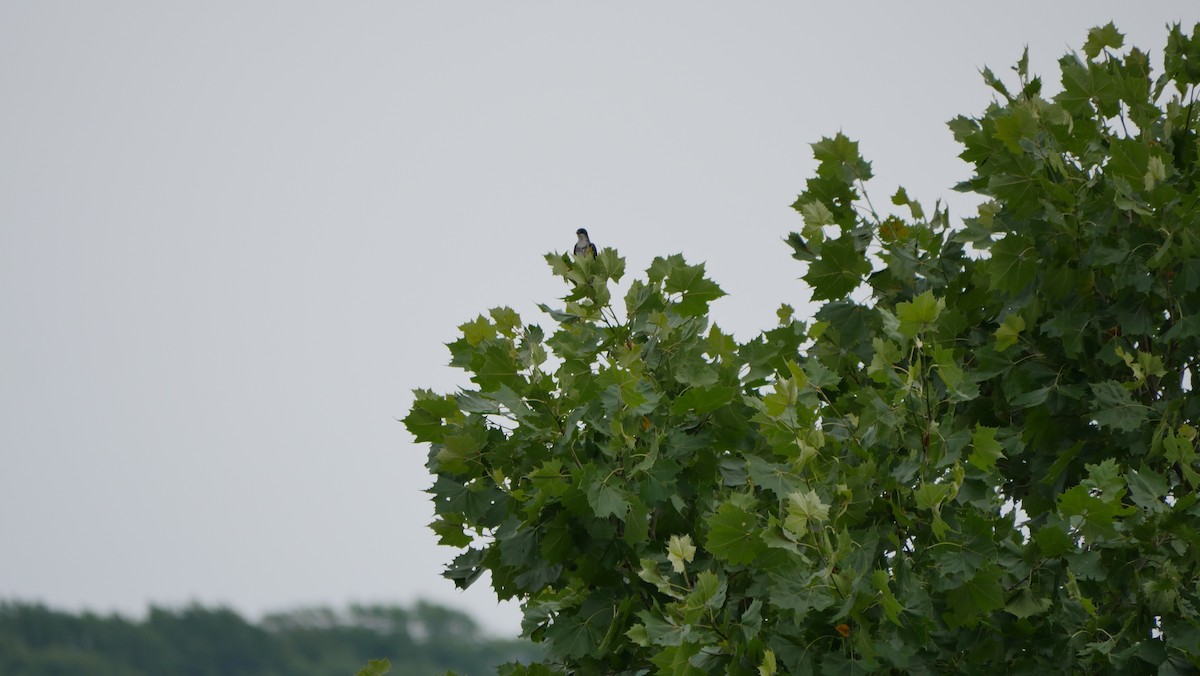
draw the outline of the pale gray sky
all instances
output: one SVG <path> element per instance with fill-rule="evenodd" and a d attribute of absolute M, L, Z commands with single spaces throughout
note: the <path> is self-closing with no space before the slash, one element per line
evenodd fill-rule
<path fill-rule="evenodd" d="M 576 227 L 587 226 L 600 246 L 617 246 L 636 272 L 657 255 L 678 252 L 700 262 L 731 295 L 714 306 L 716 321 L 745 339 L 773 324 L 780 302 L 802 305 L 808 296 L 782 237 L 801 223 L 788 208 L 813 166 L 807 144 L 843 129 L 875 164 L 877 203 L 902 183 L 918 199 L 948 198 L 963 210 L 974 202 L 949 190 L 967 175 L 944 121 L 982 110 L 990 98 L 976 71 L 985 64 L 1005 75 L 1028 43 L 1033 67 L 1057 90 L 1055 61 L 1091 27 L 1114 19 L 1133 43 L 1159 54 L 1168 21 L 1200 21 L 1200 3 L 1188 1 L 951 3 L 651 2 L 76 2 L 4 0 L 0 10 L 0 598 L 42 600 L 58 606 L 140 614 L 148 604 L 225 603 L 249 615 L 304 604 L 430 599 L 470 610 L 494 631 L 517 632 L 516 607 L 498 607 L 485 583 L 461 595 L 439 572 L 455 552 L 435 546 L 424 457 L 400 424 L 414 387 L 452 388 L 464 379 L 445 365 L 457 324 L 501 303 L 546 326 L 535 305 L 563 294 L 540 257 L 571 246 Z"/>

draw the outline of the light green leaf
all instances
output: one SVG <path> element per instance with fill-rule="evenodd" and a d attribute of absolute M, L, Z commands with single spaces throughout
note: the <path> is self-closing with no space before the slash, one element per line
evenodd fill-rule
<path fill-rule="evenodd" d="M 687 599 L 688 605 L 694 607 L 700 607 L 719 608 L 725 601 L 727 588 L 723 580 L 715 573 L 711 571 L 702 571 L 696 576 L 693 591 Z"/>
<path fill-rule="evenodd" d="M 967 375 L 959 365 L 953 354 L 953 350 L 946 348 L 938 348 L 933 350 L 934 360 L 938 370 L 938 374 L 947 388 L 950 399 L 954 401 L 970 401 L 981 395 L 978 385 L 974 378 Z"/>
<path fill-rule="evenodd" d="M 389 673 L 391 669 L 390 661 L 386 658 L 369 660 L 368 664 L 356 672 L 356 676 L 383 676 Z"/>
<path fill-rule="evenodd" d="M 896 316 L 900 321 L 899 330 L 905 336 L 911 338 L 923 330 L 934 324 L 945 307 L 945 300 L 941 298 L 936 298 L 931 291 L 927 291 L 915 297 L 911 302 L 902 302 L 897 304 L 895 310 Z"/>
<path fill-rule="evenodd" d="M 625 634 L 634 644 L 643 647 L 650 647 L 650 641 L 647 630 L 644 624 L 634 624 Z"/>
<path fill-rule="evenodd" d="M 821 202 L 814 200 L 802 204 L 799 209 L 805 223 L 805 230 L 804 234 L 809 237 L 819 236 L 817 234 L 822 226 L 835 224 L 834 216 L 830 210 Z"/>
<path fill-rule="evenodd" d="M 693 543 L 690 535 L 686 534 L 682 536 L 674 535 L 669 540 L 667 551 L 668 560 L 671 564 L 674 571 L 681 574 L 685 572 L 686 564 L 692 562 L 696 552 L 696 548 Z"/>
<path fill-rule="evenodd" d="M 994 335 L 996 339 L 996 349 L 1001 352 L 1014 345 L 1018 342 L 1020 333 L 1025 329 L 1026 325 L 1025 319 L 1019 314 L 1014 313 L 1006 316 L 999 328 L 995 331 Z"/>
<path fill-rule="evenodd" d="M 937 509 L 945 499 L 946 499 L 953 493 L 953 487 L 948 484 L 939 484 L 926 482 L 922 484 L 913 492 L 918 508 L 929 510 Z"/>
<path fill-rule="evenodd" d="M 816 492 L 809 490 L 794 491 L 788 495 L 787 515 L 784 524 L 784 528 L 795 536 L 801 537 L 809 533 L 809 523 L 819 524 L 824 522 L 828 519 L 829 505 L 824 503 Z"/>
<path fill-rule="evenodd" d="M 777 672 L 777 666 L 775 653 L 771 650 L 764 650 L 763 660 L 758 669 L 759 676 L 774 676 Z"/>
<path fill-rule="evenodd" d="M 1147 171 L 1143 178 L 1144 187 L 1148 191 L 1153 190 L 1157 184 L 1165 180 L 1166 176 L 1166 167 L 1162 158 L 1157 155 L 1154 155 L 1149 158 Z"/>

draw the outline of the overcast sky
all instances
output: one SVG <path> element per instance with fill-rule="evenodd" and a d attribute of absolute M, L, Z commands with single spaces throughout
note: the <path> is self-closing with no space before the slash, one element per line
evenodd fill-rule
<path fill-rule="evenodd" d="M 492 306 L 510 305 L 528 321 L 549 324 L 534 305 L 563 295 L 541 255 L 571 247 L 576 227 L 588 227 L 598 245 L 618 247 L 635 273 L 656 256 L 682 251 L 731 293 L 713 307 L 716 321 L 743 340 L 772 325 L 780 302 L 802 306 L 809 297 L 782 237 L 801 223 L 789 206 L 814 166 L 807 144 L 842 129 L 875 165 L 877 205 L 901 184 L 920 200 L 949 199 L 958 216 L 975 202 L 949 189 L 968 174 L 944 122 L 956 115 L 979 113 L 991 98 L 977 73 L 986 64 L 1005 76 L 1028 43 L 1033 67 L 1057 90 L 1056 60 L 1095 26 L 1114 19 L 1131 41 L 1160 57 L 1167 21 L 1200 21 L 1197 2 L 815 3 L 787 2 L 74 2 L 2 0 L 0 15 L 0 597 L 140 616 L 148 604 L 223 603 L 251 616 L 301 605 L 429 599 L 469 610 L 496 632 L 517 633 L 519 611 L 497 603 L 484 582 L 462 595 L 439 572 L 455 552 L 437 546 L 431 533 L 425 455 L 400 424 L 417 386 L 449 391 L 465 379 L 445 365 L 457 325 Z"/>

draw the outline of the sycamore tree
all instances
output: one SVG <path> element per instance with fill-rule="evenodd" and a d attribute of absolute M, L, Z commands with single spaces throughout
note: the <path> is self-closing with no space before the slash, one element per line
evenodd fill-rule
<path fill-rule="evenodd" d="M 1170 27 L 1161 73 L 1111 25 L 1091 30 L 1082 51 L 1061 58 L 1061 89 L 1047 97 L 1022 56 L 1008 82 L 984 70 L 996 99 L 980 116 L 955 118 L 949 125 L 975 175 L 956 188 L 984 197 L 976 216 L 954 223 L 941 205 L 927 209 L 899 189 L 887 214 L 875 210 L 863 187 L 873 172 L 853 142 L 840 134 L 812 145 L 819 166 L 795 204 L 804 226 L 787 238 L 819 309 L 807 322 L 783 305 L 775 327 L 743 343 L 709 322 L 707 309 L 723 290 L 680 255 L 657 258 L 619 301 L 610 295 L 626 269 L 612 249 L 591 257 L 546 256 L 568 291 L 546 330 L 501 307 L 462 325 L 450 363 L 469 372 L 473 387 L 445 395 L 419 389 L 405 423 L 418 442 L 428 442 L 440 542 L 462 550 L 444 574 L 464 588 L 488 571 L 497 597 L 521 601 L 527 635 L 546 645 L 546 664 L 506 667 L 506 674 L 734 674 L 899 672 L 1096 673 L 1193 673 L 1200 665 L 1200 467 L 1196 451 L 1200 401 L 1192 389 L 1200 347 L 1200 175 L 1195 104 L 1200 86 L 1200 31 Z"/>

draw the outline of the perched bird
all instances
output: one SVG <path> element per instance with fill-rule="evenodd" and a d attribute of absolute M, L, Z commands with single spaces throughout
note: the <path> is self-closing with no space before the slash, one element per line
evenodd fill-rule
<path fill-rule="evenodd" d="M 597 248 L 590 240 L 587 231 L 583 228 L 579 228 L 576 232 L 578 239 L 573 252 L 575 256 L 580 256 L 589 253 L 595 258 L 597 255 Z"/>

